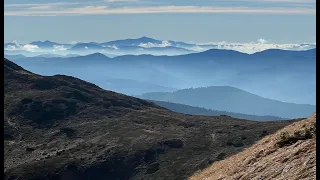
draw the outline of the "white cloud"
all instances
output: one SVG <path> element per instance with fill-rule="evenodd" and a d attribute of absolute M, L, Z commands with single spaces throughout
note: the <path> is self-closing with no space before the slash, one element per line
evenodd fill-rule
<path fill-rule="evenodd" d="M 294 3 L 316 3 L 316 0 L 252 0 L 251 1 L 260 2 L 258 1 L 263 2 L 279 2 L 277 3 L 281 2 Z M 250 1 L 250 0 L 244 0 L 246 1 Z"/>
<path fill-rule="evenodd" d="M 22 46 L 23 50 L 30 51 L 34 51 L 40 49 L 37 45 L 27 44 Z"/>
<path fill-rule="evenodd" d="M 140 43 L 138 46 L 146 48 L 159 47 L 164 47 L 171 46 L 171 43 L 167 41 L 162 41 L 162 43 L 161 44 L 151 43 L 152 42 L 144 43 Z"/>
<path fill-rule="evenodd" d="M 107 47 L 115 49 L 119 49 L 117 46 L 113 45 L 112 46 L 108 45 L 109 46 L 105 46 Z"/>
<path fill-rule="evenodd" d="M 4 4 L 5 9 L 10 9 L 14 8 L 16 12 L 17 11 L 35 11 L 33 12 L 40 11 L 47 11 L 53 10 L 58 8 L 61 9 L 66 9 L 71 6 L 84 4 L 88 4 L 88 2 L 56 2 L 54 3 L 41 3 L 35 4 L 37 3 L 16 4 Z M 41 15 L 36 14 L 34 15 L 21 15 L 24 16 L 57 16 L 53 14 L 39 14 Z"/>
<path fill-rule="evenodd" d="M 4 4 L 5 7 L 19 7 L 17 8 L 26 7 L 35 7 L 33 8 L 37 7 L 50 6 L 50 7 L 61 6 L 76 5 L 83 4 L 85 3 L 73 2 L 74 3 L 68 2 L 58 2 L 54 3 L 37 3 L 39 4 L 34 3 L 18 4 Z"/>
<path fill-rule="evenodd" d="M 68 49 L 63 46 L 65 45 L 54 45 L 53 48 L 54 48 L 53 51 L 64 51 Z"/>
<path fill-rule="evenodd" d="M 9 44 L 6 50 L 13 51 L 13 50 L 17 50 L 16 46 L 10 45 Z"/>
<path fill-rule="evenodd" d="M 268 41 L 262 38 L 258 39 L 258 41 L 257 39 L 258 43 L 262 43 L 263 44 L 267 42 Z"/>
<path fill-rule="evenodd" d="M 127 2 L 136 2 L 139 0 L 105 0 L 105 2 L 114 3 L 120 2 L 118 3 L 122 2 L 120 3 Z"/>
<path fill-rule="evenodd" d="M 38 10 L 49 9 L 53 7 L 54 6 L 48 5 L 38 5 L 36 6 L 32 6 L 28 8 L 31 10 Z"/>
<path fill-rule="evenodd" d="M 306 50 L 310 49 L 315 48 L 315 46 L 311 44 L 274 44 L 265 42 L 263 43 L 259 42 L 241 43 L 228 43 L 224 41 L 223 42 L 219 42 L 203 43 L 197 45 L 201 47 L 205 49 L 203 50 L 214 49 L 224 49 L 233 50 L 245 53 L 249 53 L 249 54 L 269 49 L 274 49 L 293 50 Z M 197 49 L 192 49 L 195 50 Z"/>
<path fill-rule="evenodd" d="M 18 46 L 20 46 L 20 44 L 16 41 L 18 40 L 14 40 L 11 42 Z"/>
<path fill-rule="evenodd" d="M 83 6 L 85 7 L 69 8 L 56 9 L 40 10 L 30 10 L 26 9 L 18 10 L 11 11 L 5 10 L 4 15 L 7 16 L 44 16 L 48 15 L 53 16 L 82 15 L 97 15 L 120 14 L 141 14 L 164 13 L 228 13 L 261 14 L 315 14 L 316 11 L 315 8 L 260 8 L 238 7 L 223 7 L 189 6 L 161 6 L 139 7 L 129 7 L 113 8 L 106 6 Z"/>

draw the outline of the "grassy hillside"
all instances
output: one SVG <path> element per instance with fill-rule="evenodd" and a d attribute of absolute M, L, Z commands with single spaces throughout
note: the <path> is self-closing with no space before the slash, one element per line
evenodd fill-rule
<path fill-rule="evenodd" d="M 268 180 L 275 179 L 316 179 L 316 115 L 315 113 L 309 118 L 288 126 L 274 134 L 267 136 L 251 147 L 243 151 L 224 160 L 213 163 L 209 168 L 197 173 L 189 179 L 192 180 L 199 180 L 206 179 L 210 180 L 227 179 L 264 179 Z"/>

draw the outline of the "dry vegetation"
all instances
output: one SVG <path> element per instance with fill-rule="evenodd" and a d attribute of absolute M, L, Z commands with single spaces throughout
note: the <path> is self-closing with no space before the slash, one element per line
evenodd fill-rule
<path fill-rule="evenodd" d="M 273 179 L 282 180 L 291 180 L 316 179 L 316 136 L 315 132 L 316 122 L 316 112 L 310 118 L 300 121 L 288 126 L 274 134 L 267 136 L 251 147 L 243 151 L 224 160 L 213 163 L 209 168 L 197 173 L 189 179 L 191 180 L 233 180 L 231 179 L 256 180 L 260 179 L 269 180 Z"/>

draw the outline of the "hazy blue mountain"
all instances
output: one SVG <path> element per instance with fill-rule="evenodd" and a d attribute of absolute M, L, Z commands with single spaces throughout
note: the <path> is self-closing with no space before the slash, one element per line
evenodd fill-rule
<path fill-rule="evenodd" d="M 130 39 L 118 40 L 112 41 L 101 43 L 101 45 L 107 45 L 114 46 L 112 45 L 119 46 L 137 46 L 141 43 L 155 43 L 160 44 L 163 42 L 159 40 L 157 40 L 150 38 L 144 36 L 144 37 L 134 39 Z"/>
<path fill-rule="evenodd" d="M 38 57 L 49 58 L 58 57 L 67 58 L 80 56 L 81 55 L 73 54 L 62 55 L 56 54 L 39 54 L 41 55 L 32 56 L 34 57 Z M 16 59 L 27 58 L 27 56 L 21 55 L 22 54 L 12 55 L 8 55 L 4 54 L 4 57 L 8 59 Z"/>
<path fill-rule="evenodd" d="M 244 119 L 262 121 L 267 121 L 280 120 L 284 120 L 287 118 L 283 118 L 274 116 L 258 116 L 246 114 L 236 113 L 224 111 L 219 111 L 208 109 L 181 104 L 168 102 L 162 101 L 156 101 L 150 100 L 154 103 L 158 105 L 166 108 L 172 111 L 185 114 L 196 115 L 216 116 L 221 116 L 225 115 L 237 118 Z"/>
<path fill-rule="evenodd" d="M 77 57 L 81 55 L 76 54 L 68 54 L 63 56 L 64 57 Z"/>
<path fill-rule="evenodd" d="M 109 52 L 114 54 L 121 55 L 139 55 L 148 54 L 156 56 L 165 55 L 170 55 L 170 56 L 186 54 L 193 53 L 194 51 L 172 46 L 160 47 L 153 47 L 147 48 L 138 46 L 134 46 L 120 45 L 122 46 L 118 46 L 117 49 L 114 49 Z"/>
<path fill-rule="evenodd" d="M 186 48 L 191 48 L 197 45 L 195 44 L 188 43 L 176 41 L 169 40 L 171 41 L 168 41 L 171 45 L 172 46 Z"/>
<path fill-rule="evenodd" d="M 26 58 L 15 61 L 18 64 L 28 68 L 37 73 L 42 73 L 52 72 L 51 67 L 56 67 L 55 73 L 59 73 L 63 72 L 76 77 L 79 71 L 82 78 L 86 79 L 87 75 L 91 79 L 98 79 L 106 77 L 112 77 L 122 79 L 127 79 L 178 89 L 183 89 L 191 87 L 216 86 L 230 86 L 239 88 L 267 98 L 302 104 L 315 104 L 316 84 L 316 65 L 315 50 L 301 51 L 279 51 L 269 50 L 273 53 L 266 51 L 262 53 L 251 54 L 247 54 L 229 50 L 209 50 L 204 52 L 175 56 L 130 55 L 120 56 L 110 58 L 102 54 L 96 54 L 71 58 L 43 58 L 40 63 L 39 59 Z M 274 55 L 274 52 L 280 52 L 279 56 Z M 280 54 L 290 54 L 289 56 Z"/>
<path fill-rule="evenodd" d="M 17 59 L 26 58 L 26 56 L 20 54 L 16 55 L 8 55 L 4 54 L 4 58 L 11 59 Z"/>
<path fill-rule="evenodd" d="M 62 44 L 46 40 L 44 41 L 34 41 L 29 44 L 35 45 L 42 49 L 54 49 L 54 46 L 64 46 L 64 48 L 69 48 L 73 45 L 69 44 Z"/>
<path fill-rule="evenodd" d="M 23 50 L 6 50 L 5 48 L 4 53 L 6 55 L 22 55 L 27 57 L 31 57 L 36 56 L 43 54 L 43 52 L 34 52 Z"/>
<path fill-rule="evenodd" d="M 91 42 L 89 43 L 78 43 L 71 47 L 69 50 L 74 51 L 79 51 L 79 50 L 83 51 L 92 50 L 96 50 L 100 51 L 105 48 L 103 47 L 98 43 L 95 43 Z"/>
<path fill-rule="evenodd" d="M 101 43 L 101 45 L 105 45 L 114 46 L 112 45 L 119 46 L 137 46 L 141 44 L 145 44 L 149 43 L 156 44 L 161 44 L 165 41 L 161 40 L 158 40 L 143 36 L 145 37 L 142 37 L 134 39 L 130 39 L 118 40 Z M 182 42 L 170 40 L 166 42 L 168 42 L 169 46 L 180 48 L 189 49 L 187 48 L 192 48 L 197 45 L 195 44 Z"/>
<path fill-rule="evenodd" d="M 129 95 L 143 94 L 143 93 L 155 91 L 169 92 L 173 92 L 177 90 L 177 89 L 162 86 L 156 85 L 149 83 L 141 82 L 129 79 L 122 79 L 116 78 L 108 77 L 103 80 L 100 79 L 96 80 L 92 80 L 89 82 L 98 83 L 101 88 L 124 94 Z"/>
<path fill-rule="evenodd" d="M 175 103 L 179 103 L 187 105 L 200 107 L 222 111 L 227 111 L 231 112 L 249 114 L 262 116 L 267 115 L 292 118 L 304 117 L 311 113 L 316 111 L 316 105 L 298 104 L 290 103 L 264 98 L 260 96 L 247 92 L 237 88 L 226 86 L 212 86 L 210 87 L 194 88 L 179 90 L 172 93 L 165 93 L 161 92 L 147 93 L 140 96 L 140 98 L 158 101 L 166 101 Z"/>
<path fill-rule="evenodd" d="M 316 48 L 312 48 L 314 49 L 311 49 L 303 51 L 292 51 L 277 49 L 270 49 L 259 52 L 254 53 L 253 56 L 260 57 L 288 57 L 299 56 L 303 57 L 310 56 L 315 57 L 316 53 Z"/>
<path fill-rule="evenodd" d="M 180 47 L 171 46 L 168 46 L 164 47 L 159 47 L 145 48 L 146 50 L 157 51 L 161 52 L 162 51 L 172 51 L 172 53 L 174 53 L 179 54 L 175 52 L 177 52 L 182 53 L 180 52 L 185 53 L 194 53 L 195 51 L 190 50 Z M 166 54 L 163 54 L 163 55 L 167 55 Z M 169 55 L 171 54 L 167 54 L 168 55 Z"/>
<path fill-rule="evenodd" d="M 123 54 L 121 55 L 127 54 L 131 54 L 135 55 L 142 54 L 165 55 L 177 55 L 191 53 L 196 51 L 194 51 L 187 48 L 191 48 L 195 46 L 195 44 L 191 44 L 182 42 L 174 41 L 167 41 L 168 45 L 169 46 L 159 47 L 148 47 L 148 48 L 140 46 L 142 44 L 147 44 L 149 43 L 153 45 L 159 45 L 163 43 L 165 41 L 161 40 L 157 40 L 152 38 L 146 37 L 142 37 L 140 38 L 132 39 L 128 39 L 112 41 L 101 43 L 101 45 L 110 46 L 115 46 L 119 48 L 121 52 L 124 51 L 134 50 L 136 52 L 123 52 Z M 142 50 L 146 52 L 147 53 L 140 52 L 138 52 Z"/>
<path fill-rule="evenodd" d="M 48 58 L 57 57 L 65 57 L 63 55 L 53 54 L 42 54 L 34 57 L 44 57 Z"/>
<path fill-rule="evenodd" d="M 136 42 L 140 42 L 142 43 L 148 39 L 140 38 L 140 39 L 136 39 L 122 40 L 114 42 L 108 43 L 100 43 L 102 44 L 90 42 L 92 43 L 79 43 L 75 44 L 72 48 L 68 49 L 68 52 L 73 53 L 82 54 L 80 55 L 85 55 L 89 53 L 101 53 L 114 55 L 111 57 L 125 55 L 129 54 L 134 55 L 148 54 L 157 55 L 177 55 L 186 54 L 194 52 L 194 51 L 189 50 L 179 47 L 170 46 L 162 47 L 142 47 L 138 45 L 141 44 Z"/>

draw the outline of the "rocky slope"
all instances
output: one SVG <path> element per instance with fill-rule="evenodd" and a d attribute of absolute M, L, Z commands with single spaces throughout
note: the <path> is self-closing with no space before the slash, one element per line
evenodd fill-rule
<path fill-rule="evenodd" d="M 250 179 L 255 180 L 261 179 L 268 180 L 274 179 L 283 180 L 311 180 L 316 179 L 316 114 L 314 113 L 310 118 L 300 121 L 288 126 L 274 134 L 267 136 L 251 147 L 243 151 L 224 160 L 213 163 L 210 167 L 201 172 L 199 172 L 190 178 L 190 180 L 225 180 L 223 179 L 231 180 L 235 179 L 240 180 Z"/>
<path fill-rule="evenodd" d="M 229 117 L 213 117 L 185 115 L 173 112 L 146 101 L 102 89 L 95 85 L 76 78 L 61 75 L 51 76 L 41 76 L 30 72 L 4 58 L 4 179 L 66 179 L 70 180 L 105 179 L 173 179 L 185 179 L 196 171 L 206 167 L 212 163 L 251 145 L 262 137 L 292 123 L 292 121 L 259 122 L 237 119 Z"/>

